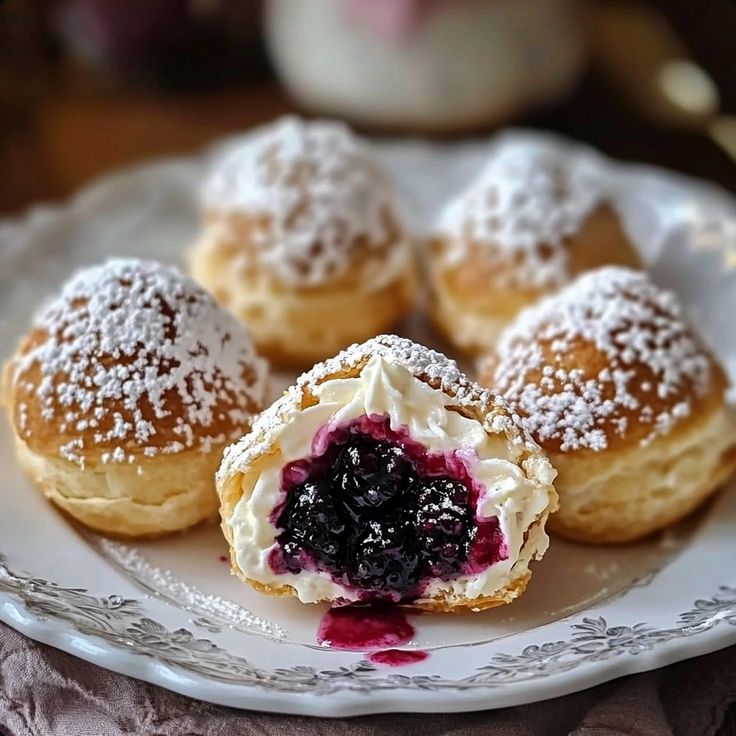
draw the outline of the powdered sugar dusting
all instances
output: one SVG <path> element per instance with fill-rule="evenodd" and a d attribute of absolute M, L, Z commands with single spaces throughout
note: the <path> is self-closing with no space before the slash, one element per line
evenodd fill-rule
<path fill-rule="evenodd" d="M 440 217 L 437 231 L 449 243 L 445 255 L 447 265 L 452 266 L 466 258 L 471 247 L 481 247 L 499 267 L 495 277 L 500 285 L 545 288 L 561 287 L 571 279 L 565 240 L 578 232 L 591 211 L 605 196 L 600 163 L 590 156 L 569 154 L 552 147 L 527 142 L 505 144 L 495 152 L 475 182 L 447 206 Z"/>
<path fill-rule="evenodd" d="M 395 243 L 400 237 L 396 223 L 392 190 L 386 177 L 378 170 L 365 146 L 343 124 L 324 121 L 306 122 L 287 116 L 228 157 L 212 175 L 204 190 L 205 206 L 215 212 L 241 211 L 255 217 L 250 235 L 254 249 L 243 249 L 242 258 L 254 261 L 240 265 L 265 268 L 286 284 L 300 286 L 318 286 L 341 276 L 349 269 L 355 255 L 364 249 L 375 252 L 406 246 L 405 242 Z"/>
<path fill-rule="evenodd" d="M 90 454 L 99 455 L 103 463 L 133 462 L 139 456 L 176 453 L 195 446 L 206 450 L 213 441 L 224 442 L 241 432 L 264 400 L 266 365 L 254 353 L 248 333 L 236 319 L 218 307 L 206 292 L 178 271 L 155 263 L 135 260 L 114 260 L 80 272 L 67 283 L 60 295 L 36 319 L 30 339 L 15 362 L 14 376 L 16 392 L 27 393 L 20 405 L 20 431 L 27 440 L 32 435 L 28 420 L 29 406 L 35 404 L 43 421 L 54 423 L 63 439 L 58 452 L 66 459 L 83 465 Z"/>
<path fill-rule="evenodd" d="M 459 407 L 477 410 L 485 417 L 483 425 L 487 432 L 498 434 L 504 433 L 510 442 L 528 444 L 530 448 L 536 448 L 521 426 L 519 418 L 512 414 L 506 401 L 493 392 L 472 381 L 458 368 L 456 363 L 442 354 L 407 339 L 391 335 L 380 335 L 361 344 L 354 344 L 336 356 L 315 366 L 298 378 L 296 383 L 275 403 L 261 414 L 254 424 L 251 433 L 227 449 L 218 476 L 220 480 L 245 467 L 270 448 L 280 427 L 297 416 L 304 398 L 313 394 L 315 388 L 329 378 L 363 366 L 376 354 L 388 362 L 402 365 L 413 375 L 453 397 L 453 403 Z"/>
<path fill-rule="evenodd" d="M 669 431 L 692 412 L 692 398 L 705 396 L 711 388 L 712 361 L 684 321 L 676 296 L 654 285 L 644 273 L 617 267 L 608 267 L 584 275 L 563 291 L 526 310 L 500 340 L 492 365 L 492 383 L 517 409 L 531 435 L 539 441 L 556 440 L 562 451 L 606 449 L 612 435 L 625 436 L 632 431 L 632 424 L 652 426 L 641 441 L 645 444 Z M 571 367 L 582 356 L 581 365 Z"/>

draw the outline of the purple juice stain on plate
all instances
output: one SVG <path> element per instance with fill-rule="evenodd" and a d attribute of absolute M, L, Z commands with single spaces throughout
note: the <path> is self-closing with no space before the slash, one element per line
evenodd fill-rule
<path fill-rule="evenodd" d="M 379 604 L 370 606 L 350 606 L 330 608 L 320 621 L 317 638 L 320 644 L 338 649 L 355 650 L 361 651 L 396 647 L 407 643 L 414 637 L 415 630 L 402 611 L 397 607 Z"/>
<path fill-rule="evenodd" d="M 410 650 L 388 649 L 368 654 L 366 658 L 370 663 L 382 666 L 391 667 L 402 667 L 424 661 L 429 657 L 429 652 L 422 650 Z"/>
<path fill-rule="evenodd" d="M 317 638 L 319 643 L 336 649 L 366 651 L 370 652 L 366 658 L 369 662 L 382 666 L 397 667 L 410 665 L 428 659 L 428 652 L 417 650 L 401 650 L 394 648 L 409 643 L 415 634 L 415 628 L 408 620 L 404 612 L 398 607 L 386 604 L 376 604 L 368 606 L 350 606 L 330 608 L 320 621 Z"/>

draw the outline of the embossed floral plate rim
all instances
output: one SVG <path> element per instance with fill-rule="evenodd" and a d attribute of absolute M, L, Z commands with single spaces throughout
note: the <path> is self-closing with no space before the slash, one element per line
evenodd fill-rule
<path fill-rule="evenodd" d="M 158 620 L 150 603 L 136 596 L 92 594 L 82 588 L 72 588 L 14 572 L 5 559 L 0 559 L 0 618 L 26 635 L 106 668 L 160 685 L 176 692 L 223 705 L 287 713 L 334 716 L 397 711 L 444 712 L 511 706 L 567 694 L 628 674 L 648 670 L 736 643 L 736 586 L 719 586 L 711 596 L 698 598 L 676 615 L 632 618 L 634 607 L 620 605 L 630 596 L 623 596 L 616 604 L 537 628 L 527 636 L 510 637 L 499 646 L 486 646 L 485 663 L 469 675 L 451 677 L 451 659 L 438 667 L 436 659 L 430 673 L 398 672 L 373 668 L 354 654 L 333 653 L 347 662 L 329 667 L 315 667 L 315 661 L 267 670 L 256 666 L 182 627 L 167 627 Z M 644 607 L 663 604 L 655 578 L 633 591 Z M 681 574 L 683 565 L 675 561 L 665 573 Z M 732 521 L 736 488 L 729 489 Z"/>
<path fill-rule="evenodd" d="M 204 700 L 237 707 L 288 713 L 335 716 L 394 711 L 457 711 L 509 706 L 567 694 L 625 674 L 648 670 L 736 643 L 736 576 L 732 570 L 735 547 L 729 532 L 736 520 L 736 484 L 714 501 L 689 545 L 667 567 L 621 596 L 602 601 L 585 612 L 492 642 L 440 648 L 425 662 L 404 670 L 377 669 L 352 652 L 316 651 L 302 645 L 248 638 L 248 658 L 234 651 L 242 640 L 201 630 L 184 612 L 146 594 L 100 558 L 54 514 L 47 532 L 49 543 L 64 540 L 57 559 L 51 559 L 22 528 L 25 519 L 50 512 L 36 495 L 10 506 L 5 523 L 0 522 L 0 619 L 27 635 L 102 666 Z M 728 196 L 711 187 L 647 167 L 612 166 L 622 193 L 621 205 L 632 233 L 647 234 L 646 259 L 656 278 L 679 289 L 697 313 L 707 316 L 713 338 L 734 375 L 736 339 L 725 335 L 722 315 L 736 312 L 736 282 L 732 270 L 736 209 Z M 0 287 L 12 291 L 14 274 L 43 270 L 38 279 L 51 284 L 78 263 L 94 260 L 96 253 L 83 252 L 81 241 L 66 250 L 57 248 L 55 234 L 73 232 L 92 217 L 100 220 L 105 238 L 114 227 L 115 206 L 128 198 L 142 219 L 158 206 L 157 196 L 172 197 L 172 207 L 192 207 L 192 186 L 209 158 L 208 154 L 146 165 L 103 179 L 61 206 L 36 208 L 21 220 L 0 225 Z M 418 143 L 386 144 L 379 148 L 410 200 L 412 180 L 430 181 L 441 166 L 451 168 L 456 180 L 476 166 L 488 143 L 435 147 Z M 0 314 L 0 350 L 3 358 L 11 348 L 7 336 L 18 332 Z M 409 213 L 417 221 L 431 209 L 429 196 Z M 452 186 L 452 177 L 443 177 L 438 186 Z M 98 252 L 108 252 L 115 233 Z M 640 208 L 636 197 L 647 199 L 648 208 Z M 0 450 L 2 460 L 10 457 L 7 446 Z M 638 192 L 629 202 L 623 194 Z M 664 222 L 652 227 L 651 218 Z"/>

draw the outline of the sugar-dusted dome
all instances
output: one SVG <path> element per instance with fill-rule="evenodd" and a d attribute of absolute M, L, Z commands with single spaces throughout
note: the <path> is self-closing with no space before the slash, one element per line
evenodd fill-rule
<path fill-rule="evenodd" d="M 594 208 L 606 200 L 605 178 L 599 161 L 588 155 L 570 154 L 551 146 L 529 142 L 502 143 L 492 155 L 476 180 L 447 205 L 439 217 L 437 233 L 445 242 L 444 258 L 448 266 L 462 262 L 476 247 L 492 267 L 489 271 L 497 285 L 542 289 L 560 287 L 569 281 L 573 270 L 567 240 L 579 232 Z"/>
<path fill-rule="evenodd" d="M 223 443 L 242 433 L 265 400 L 266 363 L 255 355 L 247 330 L 188 277 L 159 263 L 132 260 L 113 260 L 77 273 L 39 314 L 6 371 L 6 395 L 11 395 L 13 417 L 18 436 L 32 451 L 59 456 L 83 466 L 88 463 L 135 463 L 144 457 L 180 453 L 190 449 L 206 450 L 214 443 Z"/>
<path fill-rule="evenodd" d="M 733 416 L 725 402 L 726 376 L 687 323 L 676 295 L 657 287 L 645 273 L 618 267 L 608 267 L 585 274 L 562 291 L 523 312 L 502 337 L 495 350 L 480 366 L 480 382 L 498 390 L 521 416 L 523 424 L 548 455 L 558 471 L 556 484 L 561 506 L 549 526 L 568 538 L 597 543 L 624 542 L 639 539 L 685 517 L 707 499 L 732 474 L 736 460 Z"/>
<path fill-rule="evenodd" d="M 481 382 L 497 389 L 519 413 L 531 434 L 547 451 L 601 450 L 624 443 L 647 443 L 667 433 L 690 416 L 714 394 L 720 400 L 726 378 L 683 318 L 682 308 L 673 294 L 658 287 L 642 272 L 616 267 L 607 267 L 584 275 L 563 291 L 526 310 L 504 334 L 494 355 L 481 367 Z"/>
<path fill-rule="evenodd" d="M 640 258 L 613 203 L 610 173 L 601 160 L 590 152 L 570 151 L 560 145 L 542 142 L 506 140 L 494 147 L 481 174 L 447 206 L 438 219 L 429 250 L 429 277 L 432 291 L 431 314 L 434 323 L 454 345 L 471 354 L 481 354 L 493 348 L 502 333 L 520 311 L 571 282 L 577 275 L 608 264 L 639 268 Z"/>
<path fill-rule="evenodd" d="M 334 281 L 344 275 L 356 261 L 372 255 L 392 258 L 404 238 L 394 207 L 394 193 L 387 178 L 374 162 L 366 146 L 342 123 L 323 121 L 306 122 L 294 117 L 285 117 L 231 153 L 213 172 L 204 189 L 204 204 L 214 222 L 228 216 L 234 218 L 228 225 L 249 237 L 232 237 L 239 267 L 245 269 L 263 269 L 285 284 L 296 287 L 313 287 Z M 218 240 L 226 243 L 229 239 L 224 234 Z"/>

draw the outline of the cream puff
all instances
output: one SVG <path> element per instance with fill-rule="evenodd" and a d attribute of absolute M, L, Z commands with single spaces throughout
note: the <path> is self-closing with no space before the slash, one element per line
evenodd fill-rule
<path fill-rule="evenodd" d="M 592 542 L 623 542 L 643 537 L 686 516 L 714 492 L 733 471 L 736 463 L 736 439 L 733 422 L 725 403 L 727 381 L 724 372 L 684 320 L 683 311 L 675 295 L 656 286 L 644 273 L 618 267 L 608 267 L 588 273 L 559 293 L 526 310 L 504 334 L 495 352 L 480 364 L 480 381 L 503 394 L 560 473 L 555 484 L 560 497 L 560 508 L 549 527 L 567 537 Z"/>
<path fill-rule="evenodd" d="M 266 395 L 266 363 L 255 354 L 247 330 L 188 277 L 157 263 L 134 260 L 114 260 L 82 271 L 68 281 L 57 298 L 41 311 L 3 372 L 2 395 L 15 433 L 17 458 L 26 473 L 50 500 L 73 518 L 96 531 L 126 536 L 156 535 L 184 529 L 218 514 L 214 477 L 225 446 L 249 429 L 253 415 L 263 407 Z"/>
<path fill-rule="evenodd" d="M 474 356 L 492 348 L 502 330 L 522 309 L 569 283 L 578 274 L 601 265 L 612 264 L 639 267 L 639 257 L 607 195 L 606 177 L 598 160 L 587 154 L 571 154 L 545 144 L 529 142 L 505 142 L 496 149 L 477 178 L 441 211 L 428 250 L 428 269 L 432 297 L 430 307 L 434 326 L 458 348 Z"/>
<path fill-rule="evenodd" d="M 274 362 L 309 366 L 358 341 L 382 332 L 406 314 L 413 301 L 414 279 L 411 244 L 398 213 L 392 187 L 364 144 L 342 124 L 323 121 L 307 122 L 291 117 L 282 119 L 224 159 L 214 170 L 204 189 L 205 227 L 190 256 L 191 273 L 225 306 L 247 324 L 260 351 Z"/>
<path fill-rule="evenodd" d="M 409 340 L 386 334 L 350 348 L 301 376 L 283 397 L 262 414 L 249 434 L 227 450 L 217 479 L 223 530 L 231 549 L 232 571 L 248 584 L 268 595 L 295 596 L 304 603 L 389 601 L 432 612 L 480 610 L 507 603 L 521 595 L 531 575 L 530 562 L 541 557 L 547 548 L 545 521 L 556 505 L 552 466 L 512 416 L 503 400 L 467 379 L 450 359 Z"/>

